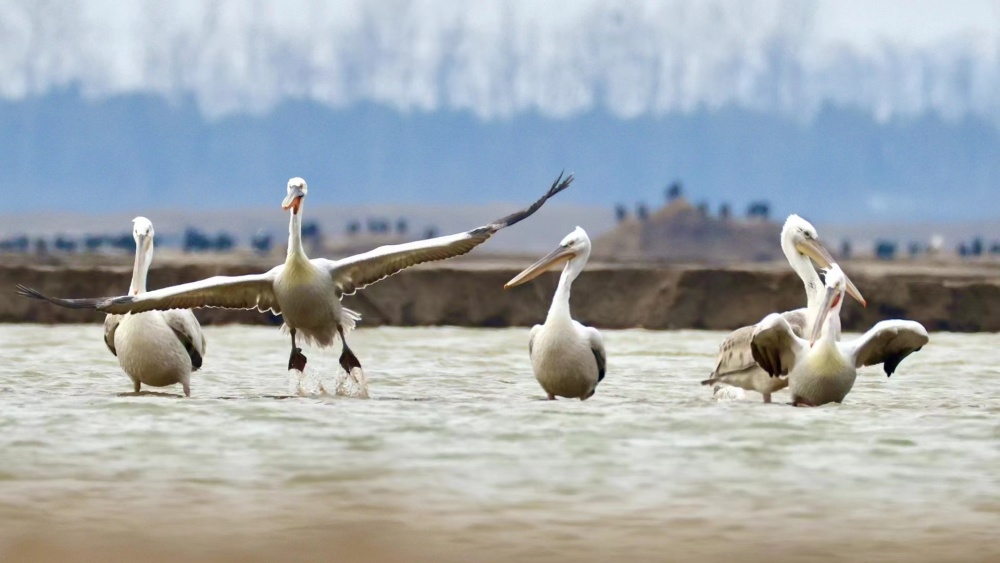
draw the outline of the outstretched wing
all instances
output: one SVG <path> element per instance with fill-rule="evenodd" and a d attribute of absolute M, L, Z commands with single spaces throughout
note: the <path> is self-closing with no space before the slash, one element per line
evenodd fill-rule
<path fill-rule="evenodd" d="M 486 225 L 466 232 L 403 244 L 382 246 L 371 251 L 342 260 L 314 259 L 313 264 L 329 272 L 341 295 L 353 294 L 356 290 L 381 280 L 404 269 L 421 263 L 446 259 L 466 254 L 493 236 L 497 231 L 517 223 L 533 214 L 550 198 L 568 187 L 573 179 L 572 174 L 563 180 L 561 173 L 547 193 L 529 207 Z"/>
<path fill-rule="evenodd" d="M 919 350 L 930 341 L 927 331 L 921 324 L 914 321 L 904 320 L 888 320 L 880 322 L 854 342 L 845 344 L 849 349 L 853 348 L 854 363 L 856 367 L 884 364 L 884 369 L 887 376 L 891 376 L 902 360 L 910 354 Z"/>
<path fill-rule="evenodd" d="M 281 312 L 273 291 L 273 270 L 264 274 L 237 276 L 218 276 L 194 282 L 172 286 L 136 295 L 82 299 L 65 299 L 49 297 L 36 290 L 18 285 L 18 293 L 27 297 L 44 300 L 59 306 L 78 309 L 89 308 L 112 314 L 138 313 L 153 310 L 184 309 L 206 307 L 270 310 L 277 314 Z"/>
<path fill-rule="evenodd" d="M 751 349 L 753 357 L 759 366 L 772 376 L 778 376 L 787 375 L 793 368 L 800 354 L 807 350 L 808 343 L 795 335 L 792 327 L 786 319 L 780 314 L 772 313 L 766 317 L 757 325 L 751 341 Z"/>
<path fill-rule="evenodd" d="M 729 334 L 720 345 L 715 368 L 711 375 L 712 378 L 749 369 L 757 365 L 751 349 L 751 342 L 758 325 L 750 325 L 738 329 Z M 805 308 L 785 312 L 781 315 L 788 323 L 794 335 L 803 337 L 808 321 Z"/>

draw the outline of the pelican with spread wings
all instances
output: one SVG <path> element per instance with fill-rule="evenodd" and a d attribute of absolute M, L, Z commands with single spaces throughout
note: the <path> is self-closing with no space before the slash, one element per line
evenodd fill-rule
<path fill-rule="evenodd" d="M 825 291 L 813 322 L 809 340 L 801 339 L 782 315 L 770 314 L 756 326 L 751 342 L 752 354 L 757 363 L 772 377 L 787 376 L 793 406 L 817 406 L 832 402 L 841 403 L 852 388 L 859 367 L 882 364 L 887 376 L 892 376 L 902 360 L 928 343 L 928 334 L 921 324 L 908 320 L 882 320 L 858 339 L 840 343 L 840 311 L 846 286 L 846 278 L 838 265 L 833 265 L 826 273 Z"/>
<path fill-rule="evenodd" d="M 823 284 L 812 262 L 826 269 L 833 265 L 834 259 L 819 240 L 819 236 L 814 226 L 794 213 L 787 218 L 781 233 L 781 247 L 790 265 L 803 282 L 807 306 L 780 314 L 798 337 L 806 337 L 811 329 L 810 322 L 814 320 L 823 294 Z M 771 402 L 771 394 L 788 386 L 787 380 L 780 377 L 771 377 L 757 365 L 752 355 L 750 343 L 757 325 L 750 325 L 733 331 L 720 345 L 715 368 L 708 379 L 700 382 L 704 385 L 726 384 L 761 393 L 765 403 Z M 851 281 L 845 277 L 846 292 L 865 306 L 866 301 Z"/>
<path fill-rule="evenodd" d="M 564 178 L 560 175 L 547 192 L 530 206 L 486 225 L 465 232 L 402 244 L 383 246 L 369 252 L 339 260 L 307 257 L 302 244 L 302 217 L 308 188 L 304 179 L 296 177 L 289 180 L 282 208 L 290 212 L 288 249 L 285 262 L 265 273 L 239 276 L 219 276 L 133 295 L 83 299 L 63 299 L 50 297 L 30 288 L 18 286 L 20 294 L 70 308 L 91 308 L 111 314 L 141 313 L 146 311 L 213 307 L 269 311 L 282 316 L 285 330 L 290 334 L 292 348 L 287 368 L 303 371 L 307 360 L 298 344 L 297 338 L 320 347 L 332 347 L 338 335 L 343 345 L 339 363 L 349 373 L 362 365 L 346 342 L 345 333 L 353 329 L 361 315 L 342 306 L 341 298 L 407 268 L 426 262 L 442 260 L 466 254 L 504 228 L 515 224 L 532 215 L 550 198 L 567 188 L 573 180 L 573 175 Z"/>

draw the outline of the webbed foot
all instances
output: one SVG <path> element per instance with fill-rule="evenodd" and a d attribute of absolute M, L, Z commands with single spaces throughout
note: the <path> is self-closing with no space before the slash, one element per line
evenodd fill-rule
<path fill-rule="evenodd" d="M 288 368 L 290 370 L 294 369 L 303 373 L 306 366 L 307 360 L 306 356 L 302 352 L 301 348 L 297 347 L 293 348 L 289 359 Z"/>

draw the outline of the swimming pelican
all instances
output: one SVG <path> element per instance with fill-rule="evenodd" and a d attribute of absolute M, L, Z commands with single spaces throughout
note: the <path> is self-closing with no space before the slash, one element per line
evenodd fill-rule
<path fill-rule="evenodd" d="M 781 248 L 793 270 L 797 273 L 804 285 L 807 302 L 806 308 L 795 309 L 782 314 L 797 336 L 803 337 L 809 333 L 811 321 L 815 318 L 823 292 L 822 282 L 811 261 L 823 268 L 828 268 L 835 262 L 821 242 L 814 226 L 794 213 L 787 218 L 781 233 Z M 771 402 L 771 394 L 785 388 L 789 383 L 783 378 L 771 377 L 757 365 L 751 353 L 750 342 L 757 325 L 752 325 L 738 329 L 730 334 L 720 345 L 715 368 L 708 379 L 700 382 L 704 385 L 726 384 L 761 393 L 765 403 Z M 865 306 L 866 302 L 852 282 L 845 278 L 848 293 Z"/>
<path fill-rule="evenodd" d="M 187 309 L 166 311 L 155 311 L 144 314 L 107 314 L 104 324 L 104 341 L 110 351 L 117 356 L 121 368 L 133 381 L 135 393 L 140 393 L 141 384 L 158 387 L 181 383 L 185 396 L 190 396 L 190 374 L 201 368 L 206 347 L 206 343 L 199 323 L 191 311 Z M 154 231 L 152 223 L 143 216 L 134 218 L 133 236 L 136 244 L 136 251 L 132 278 L 129 295 L 139 295 L 145 292 L 147 275 L 153 257 Z"/>
<path fill-rule="evenodd" d="M 353 328 L 361 315 L 342 306 L 340 298 L 407 268 L 421 263 L 445 259 L 465 254 L 492 237 L 497 231 L 517 223 L 533 214 L 551 197 L 568 187 L 574 178 L 571 174 L 563 181 L 561 173 L 547 193 L 530 206 L 484 226 L 466 232 L 402 244 L 382 246 L 366 253 L 339 260 L 308 259 L 302 245 L 301 230 L 304 202 L 308 189 L 306 182 L 298 177 L 289 179 L 282 209 L 290 211 L 289 237 L 286 262 L 265 273 L 239 276 L 219 276 L 139 294 L 116 297 L 81 299 L 60 299 L 47 297 L 32 289 L 18 286 L 21 295 L 48 300 L 57 305 L 73 308 L 92 308 L 112 314 L 137 313 L 145 311 L 210 307 L 268 310 L 283 317 L 283 329 L 290 333 L 292 348 L 287 369 L 305 370 L 306 360 L 295 339 L 299 337 L 320 347 L 332 346 L 338 334 L 343 345 L 339 363 L 349 375 L 354 368 L 361 368 L 360 362 L 346 343 L 345 333 Z"/>
<path fill-rule="evenodd" d="M 577 228 L 562 240 L 558 248 L 513 278 L 505 285 L 505 289 L 515 287 L 533 279 L 555 264 L 566 262 L 544 324 L 532 326 L 529 338 L 529 353 L 536 378 L 547 394 L 549 400 L 554 400 L 558 396 L 585 400 L 593 395 L 599 382 L 604 379 L 606 367 L 606 355 L 602 336 L 596 329 L 584 326 L 570 317 L 570 287 L 585 266 L 591 251 L 590 239 L 582 228 Z"/>
<path fill-rule="evenodd" d="M 839 266 L 834 265 L 827 271 L 824 295 L 816 313 L 808 341 L 797 336 L 790 325 L 782 315 L 770 314 L 757 325 L 751 343 L 753 357 L 764 370 L 773 376 L 787 375 L 792 396 L 792 404 L 798 406 L 817 406 L 832 402 L 840 403 L 852 388 L 859 367 L 883 364 L 886 375 L 891 376 L 902 360 L 910 354 L 921 349 L 929 340 L 926 330 L 917 322 L 906 320 L 893 320 L 881 321 L 859 338 L 849 342 L 839 342 L 841 328 L 839 315 L 848 281 Z"/>

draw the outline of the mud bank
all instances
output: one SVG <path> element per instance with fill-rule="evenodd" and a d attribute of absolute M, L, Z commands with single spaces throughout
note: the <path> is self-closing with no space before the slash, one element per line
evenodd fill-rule
<path fill-rule="evenodd" d="M 585 323 L 607 328 L 692 329 L 730 329 L 756 322 L 769 312 L 786 310 L 804 305 L 801 283 L 784 265 L 742 268 L 599 266 L 587 270 L 574 284 L 572 302 L 574 317 Z M 344 299 L 346 305 L 363 314 L 362 326 L 397 325 L 401 326 L 446 325 L 488 327 L 527 326 L 543 321 L 559 275 L 553 271 L 532 283 L 505 292 L 502 285 L 519 271 L 520 264 L 459 264 L 454 266 L 430 265 L 407 270 Z M 846 330 L 862 330 L 885 318 L 906 318 L 921 321 L 929 330 L 967 332 L 1000 331 L 1000 273 L 991 270 L 971 272 L 929 268 L 898 271 L 858 266 L 850 274 L 869 302 L 867 309 L 851 301 L 845 306 L 842 319 Z M 71 323 L 101 322 L 104 316 L 95 312 L 64 309 L 15 295 L 14 284 L 25 284 L 54 296 L 81 297 L 120 295 L 129 284 L 130 267 L 0 266 L 0 322 Z M 259 272 L 258 266 L 215 265 L 166 265 L 150 270 L 151 289 L 221 275 L 236 275 Z M 202 309 L 195 311 L 203 323 L 279 324 L 279 318 L 253 311 Z"/>

